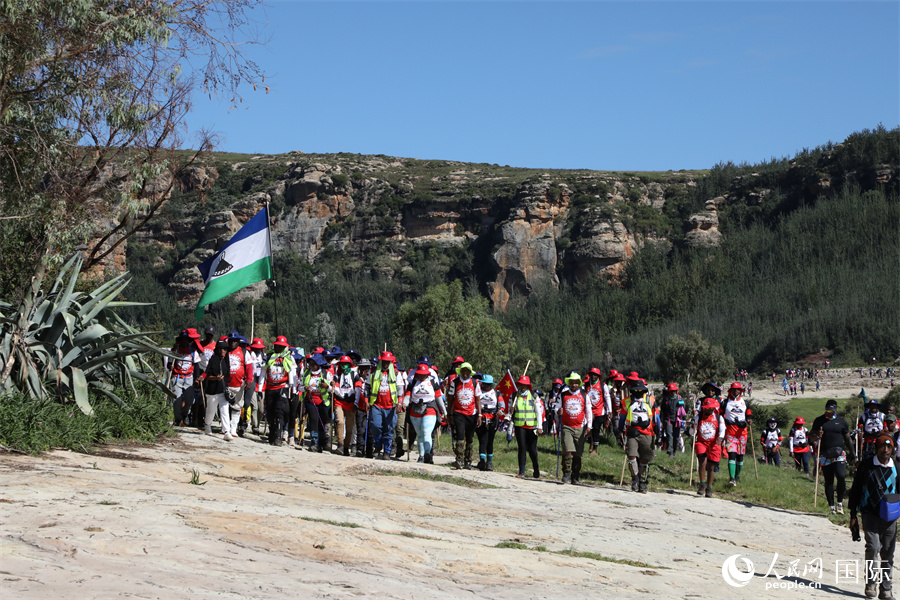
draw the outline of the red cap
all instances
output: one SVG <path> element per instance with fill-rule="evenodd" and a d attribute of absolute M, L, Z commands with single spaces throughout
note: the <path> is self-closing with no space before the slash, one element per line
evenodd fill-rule
<path fill-rule="evenodd" d="M 730 387 L 729 389 L 734 389 L 743 390 L 743 387 L 741 383 L 737 382 L 733 382 Z"/>
<path fill-rule="evenodd" d="M 387 351 L 382 351 L 379 356 L 379 360 L 384 361 L 392 362 L 396 361 L 394 356 L 391 352 Z"/>
<path fill-rule="evenodd" d="M 666 386 L 666 390 L 669 391 L 678 391 L 678 387 L 676 383 L 671 383 Z"/>
<path fill-rule="evenodd" d="M 417 375 L 430 375 L 430 370 L 427 365 L 423 363 L 424 364 L 420 364 L 414 374 Z"/>
<path fill-rule="evenodd" d="M 192 339 L 200 339 L 200 336 L 195 328 L 190 328 L 182 331 L 180 336 L 185 337 Z"/>
<path fill-rule="evenodd" d="M 554 385 L 558 384 L 560 385 L 564 385 L 563 381 L 560 379 L 555 379 L 553 382 Z"/>
<path fill-rule="evenodd" d="M 277 336 L 275 341 L 273 342 L 273 346 L 282 346 L 286 347 L 290 345 L 289 344 L 285 336 L 281 335 L 282 336 Z"/>
<path fill-rule="evenodd" d="M 523 375 L 517 382 L 518 385 L 525 385 L 530 387 L 531 385 L 530 377 Z"/>
<path fill-rule="evenodd" d="M 265 344 L 261 338 L 253 338 L 252 342 L 250 345 L 251 348 L 258 349 L 265 349 Z M 283 336 L 279 336 L 285 341 L 285 345 L 287 345 L 286 340 Z"/>
<path fill-rule="evenodd" d="M 317 347 L 313 349 L 312 354 L 316 354 L 316 353 L 320 354 L 324 354 L 325 352 L 324 348 L 320 347 Z"/>
<path fill-rule="evenodd" d="M 803 417 L 797 417 L 795 420 L 794 424 L 801 424 L 801 425 L 805 424 L 805 421 Z"/>
<path fill-rule="evenodd" d="M 707 409 L 718 410 L 719 404 L 714 398 L 710 397 L 705 399 L 702 403 L 702 408 Z"/>
<path fill-rule="evenodd" d="M 349 356 L 345 355 L 344 355 L 338 360 L 338 364 L 352 364 L 352 361 Z"/>
<path fill-rule="evenodd" d="M 465 362 L 464 358 L 460 356 L 458 356 L 454 358 L 451 364 L 461 363 Z"/>
<path fill-rule="evenodd" d="M 594 367 L 590 369 L 589 374 L 594 374 L 598 376 L 598 377 L 602 377 L 602 373 L 599 368 Z"/>

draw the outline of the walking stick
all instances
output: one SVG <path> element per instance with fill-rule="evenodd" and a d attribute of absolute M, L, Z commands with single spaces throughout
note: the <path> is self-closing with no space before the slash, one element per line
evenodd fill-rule
<path fill-rule="evenodd" d="M 689 477 L 689 488 L 692 488 L 692 481 L 693 471 L 694 457 L 696 453 L 695 451 L 696 431 L 696 426 L 694 432 L 691 438 L 692 439 L 691 448 L 690 476 Z"/>
<path fill-rule="evenodd" d="M 817 442 L 816 459 L 816 463 L 815 476 L 816 480 L 815 484 L 814 501 L 814 507 L 817 507 L 817 497 L 819 478 L 819 461 L 821 445 L 821 440 L 822 436 L 821 433 Z"/>
<path fill-rule="evenodd" d="M 557 422 L 553 424 L 556 428 L 556 451 L 557 456 L 556 467 L 556 477 L 559 478 L 559 472 L 560 450 L 560 428 L 558 416 L 553 420 Z"/>
<path fill-rule="evenodd" d="M 752 453 L 755 472 L 756 480 L 758 480 L 758 462 L 756 458 L 755 452 L 755 448 L 754 439 L 752 435 L 752 429 L 748 422 L 748 435 L 750 438 L 751 449 Z"/>
<path fill-rule="evenodd" d="M 627 453 L 627 451 L 623 461 L 622 471 L 620 479 L 620 487 L 622 487 L 624 483 L 624 479 L 625 469 L 627 462 L 628 458 Z"/>

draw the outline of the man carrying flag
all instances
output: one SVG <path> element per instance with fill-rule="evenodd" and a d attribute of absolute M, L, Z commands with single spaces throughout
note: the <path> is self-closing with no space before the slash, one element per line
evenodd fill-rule
<path fill-rule="evenodd" d="M 205 288 L 198 302 L 195 314 L 198 320 L 202 318 L 205 306 L 219 300 L 252 284 L 272 278 L 272 256 L 268 222 L 268 211 L 266 206 L 250 220 L 212 257 L 198 266 L 204 280 Z"/>

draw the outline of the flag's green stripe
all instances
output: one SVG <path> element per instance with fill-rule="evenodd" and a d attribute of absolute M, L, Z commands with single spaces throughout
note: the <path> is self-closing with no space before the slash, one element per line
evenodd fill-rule
<path fill-rule="evenodd" d="M 195 313 L 199 321 L 202 317 L 204 307 L 254 283 L 272 278 L 271 258 L 267 256 L 242 268 L 217 278 L 211 280 L 205 289 L 198 303 Z"/>

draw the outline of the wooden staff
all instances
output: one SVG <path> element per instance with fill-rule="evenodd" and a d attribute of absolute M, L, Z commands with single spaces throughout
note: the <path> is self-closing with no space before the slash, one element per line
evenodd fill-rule
<path fill-rule="evenodd" d="M 755 470 L 756 481 L 758 478 L 758 462 L 756 458 L 755 452 L 755 448 L 754 439 L 752 435 L 752 428 L 748 422 L 748 436 L 750 439 L 751 448 Z"/>
<path fill-rule="evenodd" d="M 814 501 L 814 507 L 817 507 L 817 497 L 819 478 L 819 460 L 821 445 L 822 435 L 821 431 L 817 443 L 815 476 L 816 480 L 815 484 Z"/>
<path fill-rule="evenodd" d="M 623 463 L 622 471 L 620 479 L 620 487 L 622 487 L 624 483 L 624 479 L 625 469 L 627 463 L 628 457 L 626 451 L 626 454 L 624 458 Z"/>
<path fill-rule="evenodd" d="M 694 434 L 692 435 L 691 452 L 690 474 L 689 479 L 689 488 L 692 488 L 693 465 L 694 463 L 695 447 L 697 428 L 695 425 L 694 430 Z M 699 424 L 699 418 L 698 420 L 698 426 Z"/>

